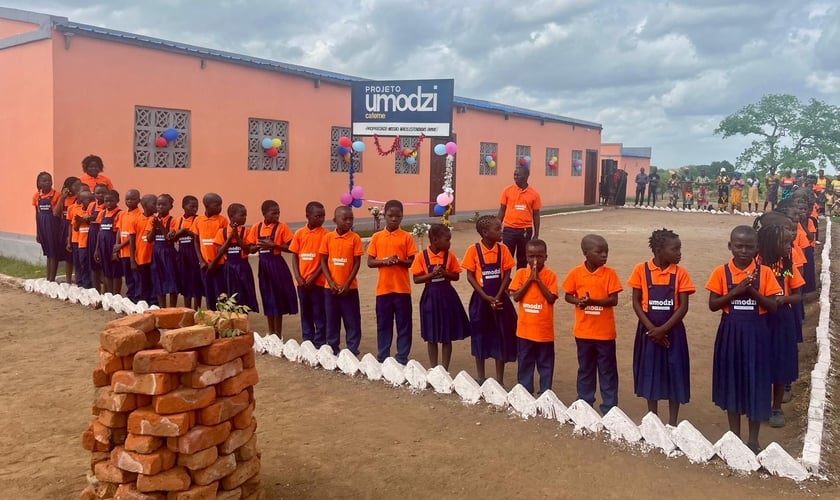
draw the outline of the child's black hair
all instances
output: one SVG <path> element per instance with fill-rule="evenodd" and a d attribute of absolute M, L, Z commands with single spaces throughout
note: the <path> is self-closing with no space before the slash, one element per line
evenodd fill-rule
<path fill-rule="evenodd" d="M 678 239 L 679 235 L 668 229 L 662 228 L 663 229 L 654 230 L 649 239 L 649 248 L 655 253 L 658 251 L 663 249 L 666 242 L 674 239 Z"/>
<path fill-rule="evenodd" d="M 198 203 L 198 200 L 196 196 L 191 195 L 187 195 L 182 198 L 182 209 L 189 202 L 193 202 Z"/>
<path fill-rule="evenodd" d="M 397 208 L 402 212 L 404 211 L 403 204 L 398 200 L 393 199 L 387 201 L 384 206 L 383 212 L 387 212 L 389 209 L 393 208 Z"/>
<path fill-rule="evenodd" d="M 753 226 L 757 231 L 758 253 L 763 264 L 771 268 L 778 276 L 791 273 L 793 264 L 791 254 L 791 249 L 784 249 L 784 238 L 785 234 L 784 223 L 792 223 L 788 218 L 783 215 L 770 212 L 757 218 Z"/>
<path fill-rule="evenodd" d="M 450 228 L 445 225 L 440 223 L 436 223 L 431 225 L 428 231 L 429 238 L 430 240 L 439 238 L 446 234 L 450 232 Z"/>
<path fill-rule="evenodd" d="M 102 159 L 98 156 L 92 154 L 85 157 L 81 162 L 83 172 L 86 172 L 86 169 L 89 163 L 94 162 L 98 163 L 100 171 L 104 171 L 104 164 Z"/>
<path fill-rule="evenodd" d="M 270 210 L 274 208 L 278 208 L 279 210 L 279 203 L 274 200 L 265 200 L 261 205 L 261 213 L 264 215 Z"/>
<path fill-rule="evenodd" d="M 107 189 L 109 189 L 107 184 L 103 183 L 96 183 L 94 187 L 94 192 L 95 190 L 95 189 L 99 187 L 103 187 Z"/>
<path fill-rule="evenodd" d="M 479 235 L 483 237 L 485 232 L 489 229 L 492 224 L 499 221 L 498 217 L 494 215 L 485 215 L 479 217 L 476 221 L 476 230 Z"/>
<path fill-rule="evenodd" d="M 174 205 L 174 198 L 170 195 L 166 193 L 163 193 L 158 196 L 159 197 L 163 197 L 169 200 L 170 205 Z"/>
<path fill-rule="evenodd" d="M 49 172 L 43 171 L 41 171 L 36 177 L 36 190 L 38 187 L 38 182 L 42 176 L 46 176 L 49 177 L 51 182 L 52 182 L 52 176 Z"/>
<path fill-rule="evenodd" d="M 316 201 L 312 201 L 308 202 L 305 208 L 305 212 L 308 216 L 313 210 L 318 209 L 325 210 L 325 209 L 324 205 L 320 202 Z"/>
<path fill-rule="evenodd" d="M 65 188 L 70 189 L 75 183 L 80 182 L 81 182 L 79 178 L 74 176 L 70 176 L 65 179 L 65 180 L 63 184 L 63 188 Z"/>
<path fill-rule="evenodd" d="M 105 193 L 105 196 L 110 196 L 114 198 L 116 202 L 120 202 L 120 193 L 116 190 L 112 189 Z"/>
<path fill-rule="evenodd" d="M 246 208 L 243 204 L 237 203 L 230 203 L 232 204 L 228 205 L 227 212 L 228 217 L 233 217 L 233 215 L 246 210 Z"/>
<path fill-rule="evenodd" d="M 547 253 L 547 245 L 545 241 L 540 239 L 532 239 L 526 242 L 526 249 L 530 247 L 530 248 L 541 249 Z"/>

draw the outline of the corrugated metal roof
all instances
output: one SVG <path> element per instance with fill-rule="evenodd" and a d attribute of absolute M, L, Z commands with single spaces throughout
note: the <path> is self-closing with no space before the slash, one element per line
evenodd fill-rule
<path fill-rule="evenodd" d="M 647 158 L 652 158 L 652 147 L 622 147 L 621 152 L 622 156 L 630 157 Z"/>
<path fill-rule="evenodd" d="M 348 85 L 354 82 L 371 80 L 363 78 L 302 66 L 191 45 L 148 36 L 69 21 L 64 18 L 53 18 L 53 23 L 57 30 L 63 33 L 79 34 L 161 50 L 180 53 L 221 60 L 237 64 L 242 64 L 266 70 L 278 71 L 305 77 L 325 80 L 340 84 Z M 601 130 L 603 125 L 597 123 L 483 100 L 454 96 L 454 105 L 474 108 L 489 111 L 535 119 L 576 125 Z"/>

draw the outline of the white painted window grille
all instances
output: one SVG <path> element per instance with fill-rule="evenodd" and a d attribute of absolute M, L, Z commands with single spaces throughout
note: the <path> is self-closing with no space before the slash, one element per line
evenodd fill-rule
<path fill-rule="evenodd" d="M 139 106 L 135 106 L 134 129 L 134 167 L 149 168 L 190 168 L 190 111 Z M 178 131 L 178 139 L 169 142 L 166 147 L 158 147 L 156 142 L 166 130 L 171 128 Z"/>
<path fill-rule="evenodd" d="M 249 125 L 248 144 L 249 148 L 248 159 L 248 170 L 267 171 L 289 171 L 288 157 L 289 145 L 288 139 L 289 121 L 284 121 L 254 118 L 249 118 Z M 273 139 L 277 138 L 281 140 L 282 144 L 276 157 L 270 157 L 262 146 L 262 142 L 265 137 Z"/>
<path fill-rule="evenodd" d="M 497 175 L 497 167 L 491 168 L 486 160 L 487 156 L 497 155 L 498 143 L 488 143 L 480 142 L 479 175 L 484 175 L 493 176 Z"/>
<path fill-rule="evenodd" d="M 415 159 L 416 161 L 412 164 L 408 163 L 407 159 L 402 155 L 402 150 L 415 148 L 419 139 L 418 137 L 400 137 L 401 146 L 399 151 L 395 152 L 395 174 L 419 174 L 420 157 L 418 149 L 418 155 Z"/>
<path fill-rule="evenodd" d="M 331 153 L 330 160 L 330 172 L 337 173 L 349 173 L 349 165 L 339 153 L 339 141 L 341 137 L 349 137 L 355 141 L 356 139 L 352 137 L 350 128 L 346 127 L 339 127 L 333 126 L 331 129 L 330 149 Z M 354 172 L 358 173 L 362 171 L 362 155 L 355 152 L 351 152 L 351 160 L 354 168 Z"/>
<path fill-rule="evenodd" d="M 517 145 L 516 148 L 516 161 L 515 166 L 520 166 L 520 159 L 526 157 L 531 157 L 531 146 Z"/>
<path fill-rule="evenodd" d="M 546 153 L 545 168 L 546 166 L 545 174 L 547 177 L 559 175 L 559 148 L 546 148 Z M 551 166 L 550 163 L 556 156 L 557 160 L 554 167 Z"/>
<path fill-rule="evenodd" d="M 571 172 L 571 176 L 582 176 L 583 153 L 581 150 L 572 150 Z"/>

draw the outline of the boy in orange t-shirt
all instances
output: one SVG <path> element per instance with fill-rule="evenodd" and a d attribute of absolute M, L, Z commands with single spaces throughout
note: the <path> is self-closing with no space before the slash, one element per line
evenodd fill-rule
<path fill-rule="evenodd" d="M 134 226 L 136 218 L 142 215 L 142 211 L 139 206 L 140 200 L 140 192 L 136 189 L 129 189 L 125 194 L 124 202 L 128 210 L 120 212 L 116 223 L 118 242 L 113 249 L 113 254 L 121 263 L 126 289 L 126 295 L 131 301 L 136 303 L 139 299 L 139 281 L 135 273 L 136 263 L 132 264 L 134 257 L 134 244 L 131 230 Z"/>
<path fill-rule="evenodd" d="M 312 201 L 306 205 L 305 213 L 307 221 L 306 225 L 295 232 L 288 250 L 294 254 L 292 261 L 292 271 L 297 284 L 297 292 L 300 304 L 300 313 L 302 340 L 311 340 L 317 349 L 326 344 L 326 321 L 324 301 L 324 291 L 326 280 L 321 270 L 319 252 L 323 238 L 328 232 L 323 226 L 325 215 L 325 208 L 320 202 Z"/>
<path fill-rule="evenodd" d="M 376 306 L 378 353 L 378 360 L 382 362 L 389 357 L 393 338 L 394 322 L 397 329 L 397 346 L 396 361 L 403 365 L 407 364 L 412 342 L 412 307 L 409 271 L 417 251 L 413 236 L 399 227 L 403 217 L 403 204 L 397 200 L 389 200 L 384 207 L 385 229 L 374 234 L 368 248 L 368 267 L 380 269 L 376 292 Z"/>
<path fill-rule="evenodd" d="M 602 402 L 600 409 L 603 415 L 618 403 L 618 376 L 616 354 L 616 327 L 613 308 L 618 304 L 618 293 L 623 290 L 620 279 L 614 269 L 606 265 L 609 250 L 606 240 L 599 235 L 589 234 L 582 239 L 581 248 L 586 259 L 583 264 L 572 269 L 565 279 L 562 287 L 565 292 L 565 301 L 576 306 L 574 331 L 579 365 L 577 381 L 578 399 L 582 399 L 594 407 L 596 383 L 596 376 L 600 383 Z"/>
<path fill-rule="evenodd" d="M 555 359 L 554 344 L 554 304 L 559 296 L 557 277 L 555 273 L 545 266 L 547 255 L 547 246 L 543 240 L 535 239 L 527 242 L 525 249 L 528 267 L 517 271 L 509 287 L 515 301 L 519 302 L 519 311 L 517 328 L 518 346 L 518 382 L 530 392 L 534 392 L 534 369 L 539 373 L 540 385 L 540 394 L 552 388 Z"/>
<path fill-rule="evenodd" d="M 205 213 L 196 217 L 192 226 L 192 230 L 195 235 L 194 242 L 199 262 L 208 310 L 216 310 L 217 295 L 224 292 L 226 286 L 224 270 L 220 265 L 212 269 L 209 265 L 215 260 L 219 249 L 215 244 L 215 238 L 220 229 L 227 227 L 229 223 L 227 218 L 221 214 L 222 206 L 222 197 L 215 193 L 206 193 L 202 200 L 205 209 Z"/>
<path fill-rule="evenodd" d="M 88 208 L 93 201 L 93 195 L 90 191 L 84 190 L 79 192 L 77 203 L 69 207 L 68 212 L 68 217 L 71 222 L 71 233 L 70 244 L 72 248 L 72 252 L 76 277 L 76 283 L 79 287 L 86 288 L 93 288 L 93 284 L 90 265 L 89 248 L 89 234 L 90 224 L 85 217 Z"/>
<path fill-rule="evenodd" d="M 137 284 L 137 292 L 138 300 L 142 300 L 151 305 L 158 305 L 157 296 L 153 293 L 151 267 L 153 244 L 147 240 L 147 226 L 156 213 L 157 196 L 153 194 L 145 194 L 141 199 L 141 205 L 142 213 L 134 218 L 134 223 L 129 229 L 130 238 L 133 243 L 132 256 L 132 262 Z"/>

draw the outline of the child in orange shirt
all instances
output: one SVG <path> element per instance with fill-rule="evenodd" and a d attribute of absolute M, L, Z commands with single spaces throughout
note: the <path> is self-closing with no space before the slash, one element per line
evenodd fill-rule
<path fill-rule="evenodd" d="M 104 196 L 110 190 L 105 184 L 97 183 L 93 190 L 94 201 L 89 205 L 85 216 L 89 226 L 88 243 L 89 264 L 91 271 L 92 287 L 103 293 L 103 285 L 102 268 L 101 264 L 95 257 L 95 250 L 98 239 L 100 225 L 98 221 L 99 213 L 104 210 Z"/>
<path fill-rule="evenodd" d="M 311 201 L 306 206 L 305 212 L 307 221 L 306 225 L 294 233 L 289 249 L 294 255 L 292 262 L 292 268 L 295 279 L 298 285 L 297 291 L 300 302 L 300 313 L 302 337 L 303 341 L 310 340 L 317 349 L 326 344 L 326 321 L 324 301 L 324 291 L 326 280 L 321 269 L 319 252 L 323 238 L 328 232 L 323 226 L 325 215 L 324 205 L 316 201 Z"/>
<path fill-rule="evenodd" d="M 361 338 L 361 315 L 357 280 L 356 278 L 364 252 L 361 239 L 353 230 L 354 216 L 351 208 L 347 206 L 340 206 L 335 209 L 333 220 L 337 228 L 323 236 L 319 250 L 321 271 L 325 279 L 324 299 L 326 322 L 326 342 L 337 355 L 339 350 L 341 322 L 345 327 L 347 349 L 358 357 Z"/>
<path fill-rule="evenodd" d="M 208 309 L 215 311 L 218 295 L 226 289 L 225 275 L 222 268 L 213 268 L 209 264 L 214 261 L 218 253 L 218 248 L 215 243 L 217 234 L 219 230 L 228 226 L 228 219 L 221 215 L 222 205 L 222 197 L 215 193 L 206 193 L 202 200 L 206 213 L 197 217 L 192 226 L 195 235 L 194 240 L 195 248 L 201 270 L 204 291 Z"/>
<path fill-rule="evenodd" d="M 154 217 L 157 209 L 157 196 L 153 194 L 146 194 L 141 199 L 142 213 L 134 219 L 134 224 L 130 230 L 131 262 L 137 284 L 137 298 L 135 302 L 142 300 L 151 305 L 158 305 L 158 298 L 153 292 L 151 267 L 154 242 L 147 239 L 148 232 L 147 227 Z"/>
<path fill-rule="evenodd" d="M 36 240 L 41 246 L 43 255 L 47 258 L 47 281 L 55 281 L 59 261 L 66 250 L 62 247 L 63 243 L 61 236 L 61 219 L 55 215 L 54 211 L 61 195 L 53 189 L 53 181 L 51 173 L 41 171 L 36 178 L 36 191 L 32 202 L 35 209 L 36 219 Z"/>
<path fill-rule="evenodd" d="M 68 216 L 69 208 L 76 203 L 78 194 L 81 189 L 82 184 L 78 177 L 70 176 L 65 179 L 58 201 L 54 208 L 54 215 L 61 220 L 59 254 L 58 261 L 65 261 L 66 281 L 69 285 L 73 283 L 73 272 L 74 268 L 73 261 L 72 252 L 66 248 L 71 230 L 71 222 Z"/>
<path fill-rule="evenodd" d="M 459 280 L 461 270 L 457 258 L 451 250 L 451 232 L 448 227 L 442 224 L 433 224 L 428 231 L 430 244 L 413 263 L 410 270 L 415 284 L 425 284 L 420 300 L 420 313 L 421 337 L 426 341 L 431 368 L 438 365 L 438 344 L 441 344 L 442 366 L 448 371 L 451 358 L 453 341 L 462 340 L 470 335 L 469 322 L 459 295 L 450 282 Z"/>
<path fill-rule="evenodd" d="M 368 268 L 378 268 L 379 272 L 376 293 L 376 304 L 378 359 L 381 363 L 389 356 L 394 334 L 394 323 L 397 330 L 397 344 L 396 361 L 403 365 L 407 364 L 412 342 L 412 312 L 411 291 L 408 271 L 414 260 L 417 250 L 412 235 L 399 227 L 403 217 L 403 204 L 397 200 L 389 200 L 384 207 L 385 229 L 374 234 L 368 247 Z"/>
<path fill-rule="evenodd" d="M 103 196 L 103 210 L 98 213 L 97 220 L 100 228 L 95 246 L 94 257 L 102 267 L 103 287 L 103 292 L 115 294 L 120 294 L 122 283 L 122 267 L 117 252 L 113 251 L 118 239 L 118 232 L 116 225 L 121 211 L 118 207 L 120 197 L 118 191 L 110 190 Z"/>
<path fill-rule="evenodd" d="M 90 191 L 84 190 L 78 194 L 78 202 L 69 208 L 68 216 L 72 222 L 70 243 L 73 257 L 76 276 L 76 283 L 79 287 L 86 288 L 93 288 L 93 284 L 90 266 L 89 247 L 89 234 L 90 226 L 86 214 L 89 207 L 93 201 L 93 195 Z"/>
<path fill-rule="evenodd" d="M 545 241 L 533 238 L 526 243 L 525 250 L 528 268 L 518 269 L 509 287 L 515 301 L 519 302 L 519 312 L 517 328 L 518 346 L 518 382 L 530 392 L 534 393 L 534 371 L 539 372 L 540 386 L 539 395 L 552 388 L 555 359 L 554 344 L 554 305 L 559 296 L 557 275 L 544 265 L 548 254 Z"/>
<path fill-rule="evenodd" d="M 114 189 L 112 181 L 102 173 L 104 166 L 102 159 L 95 155 L 89 155 L 81 161 L 83 172 L 79 180 L 84 184 L 88 186 L 91 191 L 94 191 L 97 184 L 104 184 L 108 190 Z"/>
<path fill-rule="evenodd" d="M 687 337 L 683 319 L 688 310 L 689 298 L 696 290 L 689 275 L 684 268 L 678 265 L 681 259 L 681 241 L 676 233 L 664 228 L 653 232 L 649 239 L 649 245 L 654 255 L 651 260 L 636 264 L 627 285 L 633 290 L 633 308 L 639 320 L 635 338 L 633 357 L 633 370 L 635 394 L 647 400 L 648 411 L 658 414 L 658 400 L 669 400 L 669 425 L 677 426 L 680 405 L 690 401 L 690 369 Z"/>
<path fill-rule="evenodd" d="M 132 259 L 134 243 L 132 243 L 131 229 L 135 223 L 135 219 L 143 214 L 140 208 L 140 192 L 135 189 L 129 189 L 125 194 L 125 200 L 126 210 L 119 213 L 115 226 L 117 230 L 118 240 L 113 249 L 113 256 L 121 263 L 122 271 L 126 287 L 126 296 L 135 303 L 138 299 L 138 281 L 135 275 L 136 262 L 133 266 Z"/>
<path fill-rule="evenodd" d="M 247 306 L 251 312 L 259 312 L 253 271 L 248 260 L 251 247 L 248 241 L 245 225 L 247 218 L 247 209 L 243 204 L 233 203 L 228 206 L 227 213 L 230 220 L 230 227 L 224 227 L 218 230 L 214 243 L 219 248 L 216 256 L 208 267 L 208 272 L 212 272 L 215 267 L 222 266 L 225 280 L 225 287 L 218 292 L 224 292 L 229 297 L 235 297 L 237 304 Z"/>
<path fill-rule="evenodd" d="M 753 452 L 758 453 L 759 449 L 758 437 L 761 421 L 767 421 L 771 414 L 770 334 L 765 312 L 776 312 L 777 304 L 774 296 L 783 291 L 769 267 L 757 264 L 758 241 L 756 231 L 750 226 L 738 226 L 731 231 L 728 246 L 733 256 L 731 260 L 713 271 L 706 286 L 710 293 L 709 310 L 723 312 L 715 341 L 713 367 L 713 402 L 727 412 L 730 431 L 740 437 L 741 422 L 740 416 L 746 414 L 749 425 L 749 435 L 747 444 Z"/>
<path fill-rule="evenodd" d="M 201 268 L 199 261 L 199 252 L 196 244 L 197 238 L 193 227 L 197 219 L 198 199 L 191 195 L 186 195 L 182 199 L 183 216 L 177 219 L 172 239 L 178 242 L 177 252 L 178 291 L 184 298 L 184 306 L 198 310 L 201 306 L 202 298 L 205 294 Z"/>
<path fill-rule="evenodd" d="M 170 213 L 174 203 L 174 198 L 170 195 L 166 193 L 159 195 L 156 201 L 157 215 L 151 218 L 146 225 L 144 236 L 149 243 L 153 245 L 152 252 L 151 272 L 152 282 L 152 296 L 157 297 L 158 302 L 161 307 L 176 307 L 178 294 L 177 252 L 174 245 L 175 239 L 175 224 L 174 219 Z"/>
<path fill-rule="evenodd" d="M 580 245 L 586 260 L 583 264 L 572 269 L 564 280 L 562 287 L 565 293 L 565 301 L 576 306 L 574 331 L 579 366 L 577 378 L 577 389 L 578 397 L 594 407 L 596 384 L 596 380 L 600 382 L 602 401 L 600 408 L 602 414 L 606 414 L 610 409 L 618 404 L 618 376 L 616 354 L 616 328 L 613 308 L 618 304 L 618 293 L 623 290 L 617 274 L 613 268 L 606 266 L 609 249 L 606 240 L 599 235 L 590 234 L 583 237 Z"/>

